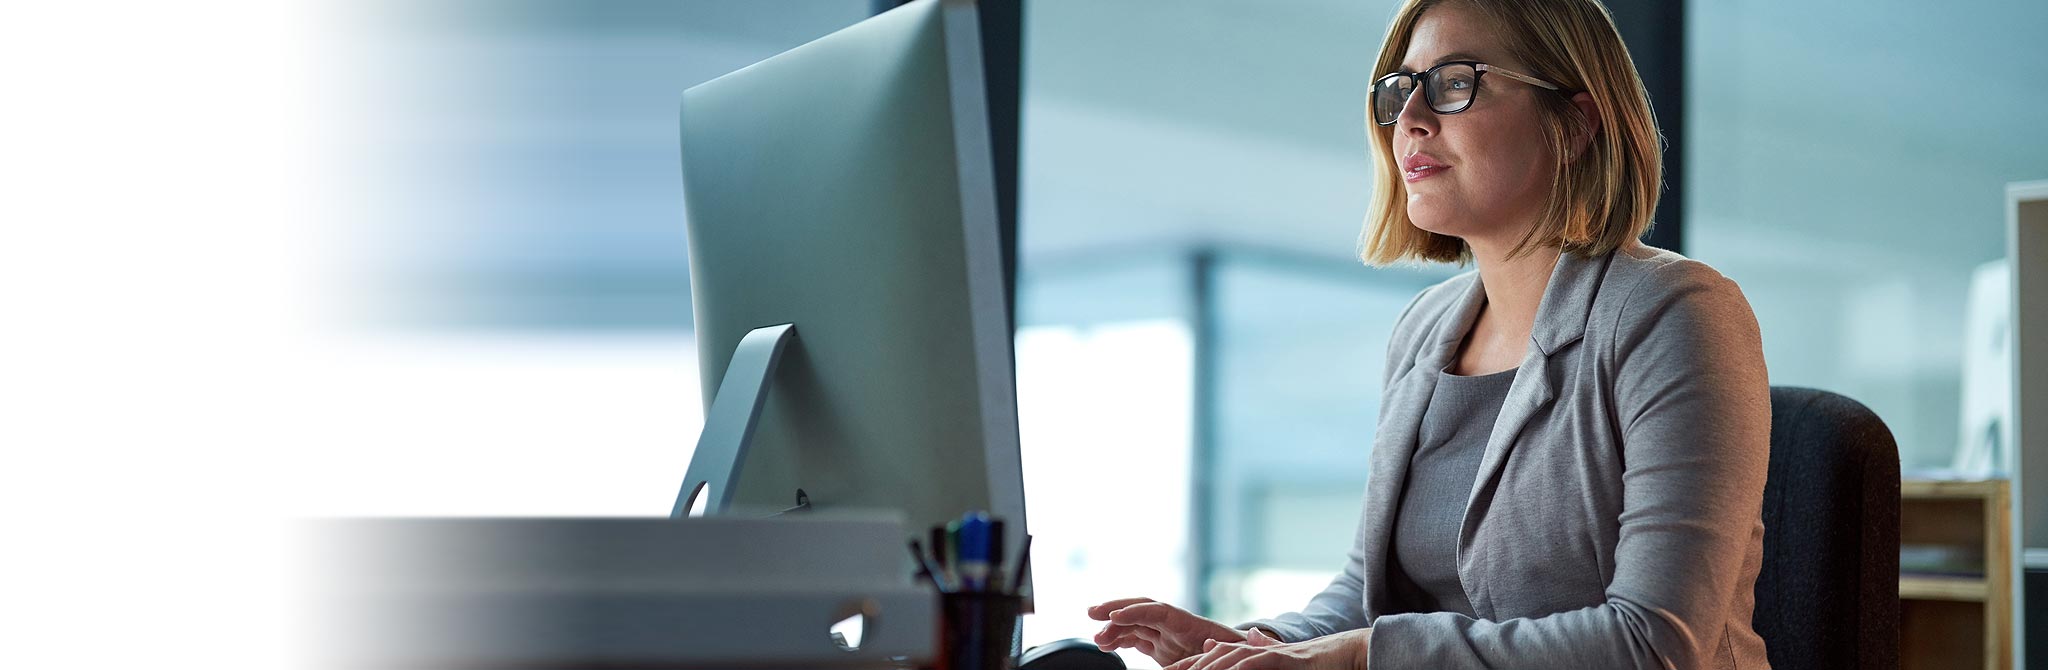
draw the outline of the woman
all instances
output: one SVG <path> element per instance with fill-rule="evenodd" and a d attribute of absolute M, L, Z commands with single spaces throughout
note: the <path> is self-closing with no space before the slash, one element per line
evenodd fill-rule
<path fill-rule="evenodd" d="M 1642 85 L 1605 9 L 1594 0 L 1411 0 L 1398 12 L 1378 59 L 1369 130 L 1380 177 L 1361 255 L 1376 266 L 1414 258 L 1475 263 L 1478 268 L 1422 291 L 1398 319 L 1389 346 L 1382 408 L 1362 517 L 1346 569 L 1302 610 L 1232 628 L 1146 598 L 1113 600 L 1089 610 L 1107 623 L 1095 641 L 1105 650 L 1132 646 L 1173 670 L 1220 668 L 1766 668 L 1765 645 L 1750 624 L 1764 529 L 1760 517 L 1769 435 L 1768 383 L 1755 318 L 1737 286 L 1707 266 L 1635 241 L 1649 225 L 1660 184 L 1659 138 Z"/>

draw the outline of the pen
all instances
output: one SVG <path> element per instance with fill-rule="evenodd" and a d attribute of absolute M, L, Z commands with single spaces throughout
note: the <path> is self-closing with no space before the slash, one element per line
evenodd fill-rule
<path fill-rule="evenodd" d="M 912 539 L 909 543 L 909 547 L 914 559 L 917 563 L 919 574 L 929 579 L 936 589 L 942 593 L 950 593 L 951 591 L 947 584 L 943 582 L 939 572 L 933 565 L 931 561 L 924 552 L 918 540 Z"/>
<path fill-rule="evenodd" d="M 927 560 L 923 553 L 921 545 L 918 540 L 913 538 L 908 542 L 908 548 L 913 558 L 913 563 L 916 568 L 916 573 L 913 577 L 920 577 L 929 578 L 933 577 L 930 570 L 926 567 Z"/>
<path fill-rule="evenodd" d="M 975 511 L 964 517 L 960 525 L 958 551 L 959 567 L 962 577 L 962 588 L 968 591 L 980 591 L 985 589 L 990 566 L 989 553 L 991 546 L 989 537 L 990 523 L 986 514 Z"/>

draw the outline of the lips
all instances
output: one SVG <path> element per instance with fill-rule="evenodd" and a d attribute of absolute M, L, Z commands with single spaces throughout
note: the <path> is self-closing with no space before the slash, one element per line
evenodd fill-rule
<path fill-rule="evenodd" d="M 1451 168 L 1445 162 L 1431 155 L 1418 152 L 1407 157 L 1402 161 L 1403 175 L 1404 180 L 1411 183 L 1436 175 Z"/>

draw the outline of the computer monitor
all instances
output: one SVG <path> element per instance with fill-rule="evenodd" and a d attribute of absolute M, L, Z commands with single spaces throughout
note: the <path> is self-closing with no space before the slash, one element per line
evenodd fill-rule
<path fill-rule="evenodd" d="M 2048 634 L 2048 620 L 2039 614 L 2048 603 L 2036 597 L 2040 579 L 2048 579 L 2048 354 L 2048 271 L 2048 180 L 2007 184 L 2006 207 L 2008 221 L 2007 260 L 2010 265 L 2010 322 L 2012 378 L 2010 405 L 2013 438 L 2003 466 L 2011 481 L 2012 574 L 2014 643 L 2013 667 L 2039 667 L 2048 650 L 2036 642 Z"/>
<path fill-rule="evenodd" d="M 900 509 L 912 531 L 982 509 L 1005 520 L 1006 544 L 1013 552 L 1026 531 L 1011 346 L 976 7 L 966 0 L 919 0 L 684 92 L 681 115 L 682 162 L 697 339 L 707 421 L 674 513 L 683 517 L 694 494 L 711 514 L 770 514 L 793 507 L 800 488 L 813 508 Z"/>

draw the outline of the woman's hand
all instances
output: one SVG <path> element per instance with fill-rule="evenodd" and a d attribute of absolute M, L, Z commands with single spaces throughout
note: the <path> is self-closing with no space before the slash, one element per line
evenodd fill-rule
<path fill-rule="evenodd" d="M 1205 652 L 1200 656 L 1184 659 L 1163 669 L 1170 670 L 1366 670 L 1372 629 L 1363 628 L 1295 643 L 1280 643 L 1254 628 L 1245 643 L 1211 642 L 1205 644 Z"/>
<path fill-rule="evenodd" d="M 1110 622 L 1093 639 L 1103 651 L 1112 651 L 1119 648 L 1135 648 L 1163 666 L 1201 654 L 1205 642 L 1218 640 L 1230 642 L 1241 642 L 1247 639 L 1243 632 L 1172 606 L 1145 598 L 1129 598 L 1109 601 L 1090 608 L 1087 612 L 1092 619 Z"/>

